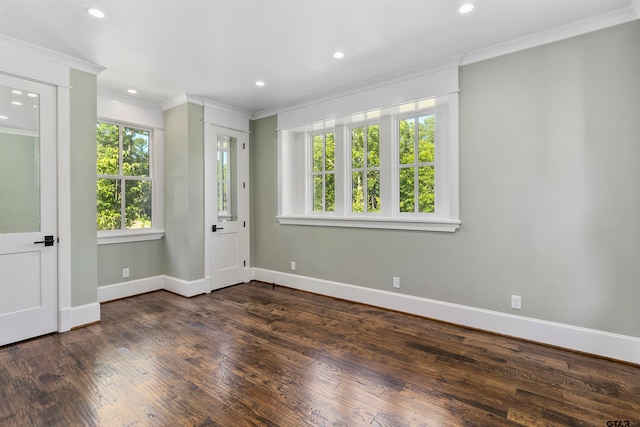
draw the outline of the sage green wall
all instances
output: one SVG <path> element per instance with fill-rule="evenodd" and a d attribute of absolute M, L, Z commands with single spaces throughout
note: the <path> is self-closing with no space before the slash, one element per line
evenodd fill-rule
<path fill-rule="evenodd" d="M 97 118 L 97 80 L 94 74 L 72 69 L 70 73 L 70 81 L 72 88 L 70 95 L 70 127 L 71 199 L 71 305 L 78 306 L 97 302 L 97 246 L 96 223 L 96 159 L 95 126 Z"/>
<path fill-rule="evenodd" d="M 640 21 L 634 22 L 462 67 L 460 73 L 460 181 L 461 229 L 453 234 L 445 233 L 293 226 L 282 226 L 277 224 L 276 151 L 276 117 L 255 120 L 252 129 L 252 167 L 253 177 L 252 222 L 253 266 L 288 273 L 290 260 L 296 260 L 297 274 L 391 291 L 392 275 L 401 277 L 401 293 L 551 321 L 640 337 L 640 311 L 637 307 L 640 284 L 640 170 L 637 166 L 640 150 Z M 510 309 L 510 294 L 522 295 L 523 308 L 520 312 Z"/>
<path fill-rule="evenodd" d="M 165 202 L 165 274 L 175 278 L 190 281 L 204 278 L 204 110 L 202 106 L 186 103 L 168 110 L 164 114 L 165 138 L 164 144 Z"/>
<path fill-rule="evenodd" d="M 39 138 L 35 136 L 18 135 L 11 133 L 0 132 L 0 200 L 9 202 L 0 203 L 0 233 L 6 233 L 30 231 L 36 231 L 40 230 L 39 179 L 38 168 Z"/>
<path fill-rule="evenodd" d="M 98 286 L 102 286 L 107 285 L 162 275 L 164 274 L 164 239 L 156 240 L 127 243 L 103 245 L 98 246 Z M 129 278 L 122 278 L 122 268 L 129 268 L 130 275 Z"/>

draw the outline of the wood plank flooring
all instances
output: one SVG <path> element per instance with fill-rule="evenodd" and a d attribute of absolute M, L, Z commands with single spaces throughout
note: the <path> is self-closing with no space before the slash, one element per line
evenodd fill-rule
<path fill-rule="evenodd" d="M 0 426 L 464 426 L 640 426 L 640 367 L 596 358 L 407 315 L 261 283 L 251 282 L 187 299 L 162 290 L 102 305 L 102 323 L 61 334 L 55 334 L 0 348 Z"/>

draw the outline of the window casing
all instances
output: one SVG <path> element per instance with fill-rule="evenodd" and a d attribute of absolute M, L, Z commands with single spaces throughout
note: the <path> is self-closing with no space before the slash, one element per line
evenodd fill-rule
<path fill-rule="evenodd" d="M 155 194 L 157 193 L 156 178 L 154 171 L 154 131 L 143 127 L 105 121 L 98 121 L 96 127 L 97 160 L 96 164 L 97 176 L 96 186 L 97 194 L 97 216 L 96 221 L 99 243 L 117 243 L 125 241 L 144 240 L 159 238 L 162 234 L 156 221 L 157 205 Z"/>
<path fill-rule="evenodd" d="M 435 149 L 435 113 L 431 111 L 424 111 L 419 114 L 397 119 L 396 124 L 397 133 L 396 137 L 398 161 L 397 166 L 398 190 L 398 200 L 397 211 L 402 214 L 435 214 L 435 172 L 436 168 Z"/>
<path fill-rule="evenodd" d="M 282 224 L 397 229 L 453 232 L 459 228 L 458 205 L 458 94 L 454 92 L 446 95 L 418 100 L 407 103 L 351 115 L 278 131 L 278 222 Z M 335 136 L 335 162 L 333 174 L 335 183 L 335 211 L 313 210 L 313 174 L 307 165 L 312 165 L 310 148 L 301 151 L 300 147 L 309 147 L 310 136 L 324 133 L 324 129 L 331 129 Z"/>
<path fill-rule="evenodd" d="M 311 177 L 310 182 L 312 198 L 311 203 L 311 211 L 316 213 L 329 212 L 335 212 L 335 132 L 324 132 L 310 135 L 310 148 Z"/>
<path fill-rule="evenodd" d="M 380 126 L 378 123 L 352 127 L 349 132 L 350 142 L 350 171 L 349 175 L 351 180 L 351 213 L 379 213 L 381 208 L 380 186 L 381 182 L 380 143 Z"/>

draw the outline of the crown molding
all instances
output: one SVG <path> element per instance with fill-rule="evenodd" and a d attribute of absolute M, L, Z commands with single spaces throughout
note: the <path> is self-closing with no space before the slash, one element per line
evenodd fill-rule
<path fill-rule="evenodd" d="M 159 111 L 163 111 L 160 103 L 155 101 L 136 96 L 129 96 L 118 91 L 98 85 L 97 94 L 100 98 L 101 97 L 121 102 L 149 109 Z"/>
<path fill-rule="evenodd" d="M 4 48 L 44 60 L 82 71 L 97 75 L 107 68 L 88 61 L 67 55 L 29 43 L 13 38 L 4 35 L 0 35 L 0 45 Z"/>
<path fill-rule="evenodd" d="M 415 78 L 424 76 L 435 73 L 442 70 L 459 66 L 463 56 L 458 54 L 403 70 L 404 71 L 384 75 L 358 84 L 344 87 L 305 98 L 299 99 L 290 103 L 286 103 L 270 108 L 262 110 L 252 114 L 251 119 L 255 120 L 292 110 L 300 108 L 367 91 L 398 83 Z"/>
<path fill-rule="evenodd" d="M 460 65 L 465 65 L 535 47 L 573 37 L 632 21 L 640 18 L 640 0 L 634 0 L 628 8 L 623 9 L 603 15 L 528 36 L 485 48 L 466 53 L 463 58 Z"/>

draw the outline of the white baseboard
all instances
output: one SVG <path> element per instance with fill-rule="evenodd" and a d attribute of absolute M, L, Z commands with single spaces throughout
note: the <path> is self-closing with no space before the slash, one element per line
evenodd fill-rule
<path fill-rule="evenodd" d="M 607 332 L 482 309 L 419 297 L 347 284 L 263 269 L 254 268 L 251 277 L 257 280 L 333 297 L 390 309 L 496 333 L 546 344 L 636 364 L 640 364 L 640 338 L 611 333 Z"/>
<path fill-rule="evenodd" d="M 201 294 L 211 292 L 210 281 L 206 278 L 200 279 L 193 281 L 187 281 L 167 276 L 163 276 L 163 289 L 185 297 L 190 297 Z"/>
<path fill-rule="evenodd" d="M 74 307 L 71 307 L 70 314 L 71 328 L 73 328 L 100 321 L 100 304 L 97 302 L 93 303 Z"/>
<path fill-rule="evenodd" d="M 100 303 L 128 297 L 154 291 L 163 289 L 163 284 L 164 276 L 156 276 L 152 277 L 129 281 L 98 287 L 98 302 Z"/>

